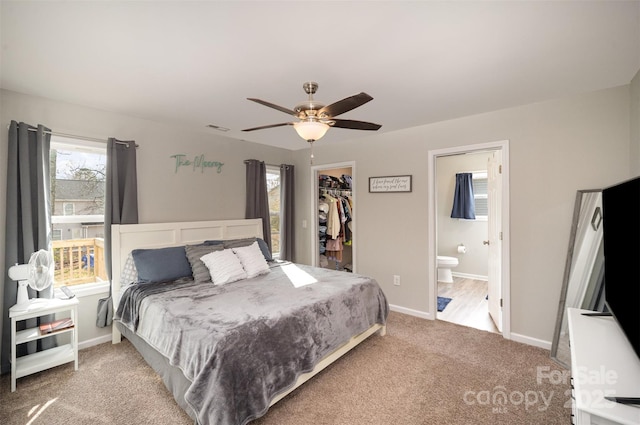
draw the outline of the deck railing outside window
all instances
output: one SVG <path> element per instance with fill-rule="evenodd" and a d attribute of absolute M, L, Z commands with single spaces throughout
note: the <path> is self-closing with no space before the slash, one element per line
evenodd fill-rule
<path fill-rule="evenodd" d="M 102 281 L 107 280 L 104 257 L 104 239 L 100 238 L 93 238 L 89 239 L 78 239 L 58 241 L 52 241 L 53 255 L 55 264 L 54 281 L 54 286 L 57 287 L 65 285 L 69 286 Z"/>

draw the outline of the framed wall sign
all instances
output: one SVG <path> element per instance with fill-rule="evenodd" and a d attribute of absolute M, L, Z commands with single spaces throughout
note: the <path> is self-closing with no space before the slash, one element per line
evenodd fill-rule
<path fill-rule="evenodd" d="M 399 176 L 392 176 L 370 177 L 369 180 L 369 192 L 372 193 L 407 192 L 412 192 L 412 187 L 411 185 L 412 175 L 401 175 Z"/>

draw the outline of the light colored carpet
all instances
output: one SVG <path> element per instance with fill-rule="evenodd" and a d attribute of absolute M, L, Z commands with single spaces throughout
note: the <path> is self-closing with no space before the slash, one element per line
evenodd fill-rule
<path fill-rule="evenodd" d="M 538 371 L 565 371 L 548 358 L 549 351 L 505 340 L 499 335 L 440 321 L 430 321 L 391 312 L 385 337 L 373 336 L 270 409 L 266 415 L 251 423 L 256 425 L 347 424 L 401 425 L 420 424 L 570 424 L 569 383 L 555 384 L 544 378 L 538 379 Z M 80 368 L 76 373 L 70 364 L 19 379 L 17 392 L 10 393 L 10 376 L 0 376 L 0 423 L 7 425 L 48 424 L 193 424 L 192 420 L 179 408 L 158 377 L 126 340 L 118 345 L 104 344 L 80 351 Z M 500 394 L 506 394 L 506 401 L 501 404 Z"/>

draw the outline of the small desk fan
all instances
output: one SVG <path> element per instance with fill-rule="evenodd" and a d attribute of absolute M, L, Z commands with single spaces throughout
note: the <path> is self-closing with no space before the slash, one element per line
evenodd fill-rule
<path fill-rule="evenodd" d="M 9 268 L 8 274 L 11 279 L 18 282 L 18 292 L 16 305 L 18 309 L 28 309 L 31 303 L 28 293 L 27 286 L 29 286 L 35 290 L 41 291 L 49 287 L 53 282 L 54 270 L 53 263 L 53 257 L 50 251 L 42 249 L 32 254 L 27 264 L 15 265 Z"/>

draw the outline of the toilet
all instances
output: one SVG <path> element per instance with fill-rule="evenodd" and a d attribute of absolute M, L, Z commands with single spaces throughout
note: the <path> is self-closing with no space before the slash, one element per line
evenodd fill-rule
<path fill-rule="evenodd" d="M 438 282 L 453 283 L 453 278 L 451 269 L 459 265 L 458 258 L 454 257 L 444 256 L 437 256 L 437 262 Z"/>

